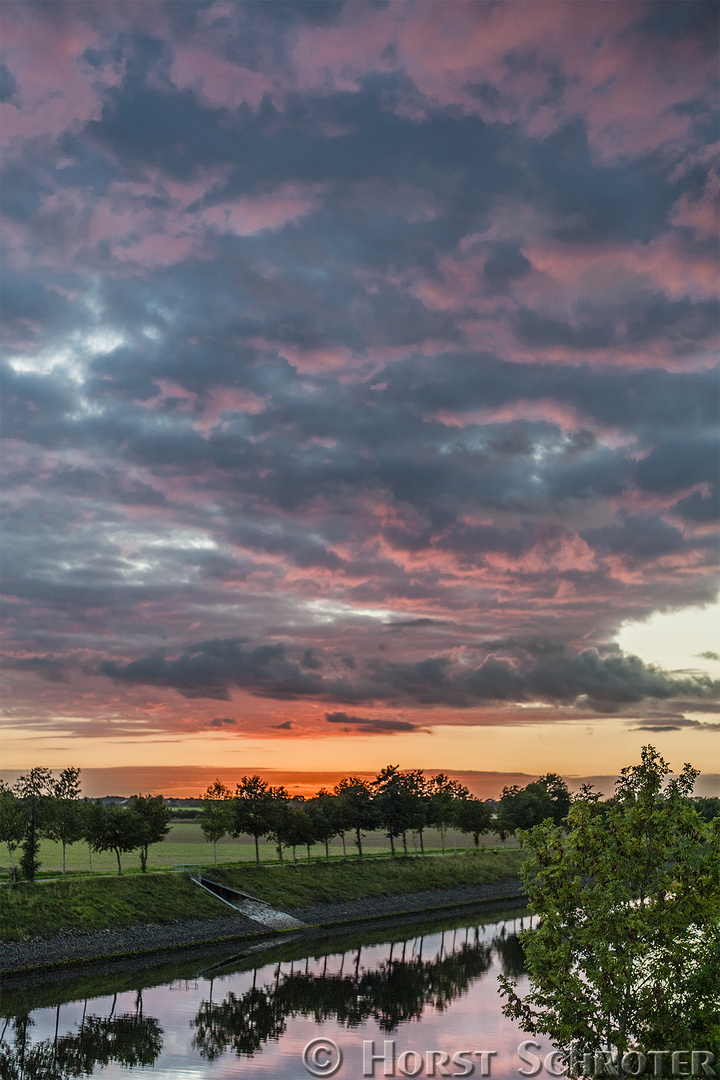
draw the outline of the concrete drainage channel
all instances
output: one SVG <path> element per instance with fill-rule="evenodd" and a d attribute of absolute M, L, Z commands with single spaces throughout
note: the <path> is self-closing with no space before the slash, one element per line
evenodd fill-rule
<path fill-rule="evenodd" d="M 235 890 L 206 878 L 198 874 L 193 874 L 192 879 L 201 887 L 241 914 L 267 928 L 277 930 L 300 928 L 306 925 L 293 917 L 272 907 L 266 903 L 239 891 Z"/>

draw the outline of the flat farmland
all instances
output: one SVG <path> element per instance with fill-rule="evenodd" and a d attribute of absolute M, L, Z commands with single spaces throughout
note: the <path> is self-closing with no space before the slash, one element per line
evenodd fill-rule
<path fill-rule="evenodd" d="M 179 866 L 213 865 L 213 846 L 204 839 L 199 822 L 180 822 L 171 825 L 165 840 L 150 847 L 148 870 L 170 870 Z M 118 872 L 115 852 L 90 853 L 86 843 L 79 842 L 66 847 L 66 864 L 68 872 L 110 874 Z M 252 837 L 225 837 L 217 843 L 217 864 L 255 861 L 255 852 Z M 59 872 L 62 867 L 62 844 L 43 838 L 40 845 L 39 859 L 41 864 L 39 875 Z M 364 835 L 363 850 L 368 856 L 390 853 L 390 841 L 379 831 Z M 445 845 L 446 852 L 465 852 L 468 837 L 448 829 Z M 441 848 L 440 833 L 429 828 L 424 834 L 425 852 L 439 852 Z M 139 872 L 139 856 L 134 852 L 121 855 L 123 872 Z M 262 861 L 277 861 L 276 845 L 260 840 L 260 856 Z M 491 834 L 480 838 L 481 847 L 498 846 L 509 848 L 516 846 L 516 841 L 509 839 L 503 845 L 496 835 Z M 0 853 L 0 873 L 8 874 L 11 864 L 4 844 Z M 325 845 L 318 843 L 310 847 L 311 859 L 325 859 Z M 340 839 L 330 844 L 330 857 L 343 857 L 343 848 Z M 408 853 L 419 853 L 418 836 L 408 836 Z M 346 835 L 347 856 L 356 856 L 357 849 L 350 835 Z M 307 850 L 303 847 L 297 849 L 298 860 L 307 861 Z M 284 858 L 292 860 L 292 850 L 286 850 Z M 402 854 L 402 842 L 396 844 L 396 851 Z M 19 849 L 14 855 L 16 865 L 20 854 Z"/>

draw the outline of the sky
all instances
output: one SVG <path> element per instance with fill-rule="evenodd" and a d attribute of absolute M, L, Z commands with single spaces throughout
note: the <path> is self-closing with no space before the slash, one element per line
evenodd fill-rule
<path fill-rule="evenodd" d="M 677 770 L 686 762 L 720 773 L 717 383 L 717 5 L 713 2 L 503 0 L 34 2 L 8 3 L 1 10 L 4 262 L 4 572 L 3 767 L 275 769 L 298 772 L 378 770 L 382 765 L 512 773 L 616 774 L 652 742 Z"/>

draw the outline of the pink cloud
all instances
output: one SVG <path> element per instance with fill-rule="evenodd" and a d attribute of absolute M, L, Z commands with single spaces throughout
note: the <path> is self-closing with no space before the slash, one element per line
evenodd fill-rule
<path fill-rule="evenodd" d="M 2 14 L 2 45 L 5 62 L 19 85 L 13 101 L 0 104 L 4 145 L 11 151 L 29 138 L 56 138 L 64 131 L 78 131 L 90 120 L 99 118 L 105 90 L 120 83 L 124 69 L 124 60 L 112 60 L 97 70 L 81 58 L 88 47 L 98 47 L 102 36 L 89 20 L 78 17 L 79 9 L 65 5 L 55 7 L 54 18 L 50 19 L 26 5 L 6 5 Z"/>
<path fill-rule="evenodd" d="M 200 216 L 203 222 L 221 232 L 242 236 L 255 234 L 267 229 L 277 229 L 308 214 L 316 207 L 324 185 L 287 184 L 276 190 L 260 196 L 244 197 L 231 201 L 224 202 L 202 211 Z"/>
<path fill-rule="evenodd" d="M 264 407 L 264 400 L 250 391 L 218 387 L 211 390 L 207 403 L 199 420 L 194 423 L 195 430 L 206 434 L 218 425 L 226 413 L 246 413 L 252 415 L 260 413 Z"/>
<path fill-rule="evenodd" d="M 407 95 L 397 109 L 411 118 L 421 119 L 432 108 L 456 107 L 492 122 L 521 123 L 531 135 L 547 136 L 573 117 L 584 117 L 593 148 L 605 161 L 635 155 L 666 143 L 674 153 L 685 145 L 694 121 L 672 107 L 705 92 L 714 74 L 711 59 L 691 40 L 664 45 L 632 33 L 631 28 L 643 15 L 636 4 L 523 3 L 473 4 L 448 0 L 441 4 L 393 4 L 380 11 L 360 2 L 346 5 L 338 22 L 326 27 L 302 27 L 292 52 L 299 87 L 317 92 L 358 91 L 363 77 L 373 71 L 405 71 L 422 97 Z M 564 79 L 562 93 L 552 93 L 552 81 L 560 73 Z M 529 61 L 519 66 L 506 63 L 511 53 Z M 477 85 L 490 92 L 477 94 Z"/>

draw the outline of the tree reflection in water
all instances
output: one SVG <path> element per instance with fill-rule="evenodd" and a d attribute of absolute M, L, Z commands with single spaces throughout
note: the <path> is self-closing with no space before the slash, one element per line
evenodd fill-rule
<path fill-rule="evenodd" d="M 241 995 L 230 992 L 219 1004 L 212 1001 L 212 981 L 209 1000 L 204 1000 L 190 1026 L 194 1029 L 193 1047 L 209 1062 L 228 1051 L 250 1058 L 270 1040 L 279 1041 L 292 1017 L 308 1017 L 319 1023 L 331 1019 L 351 1029 L 373 1019 L 383 1033 L 391 1033 L 404 1022 L 420 1018 L 426 1007 L 442 1013 L 489 969 L 495 952 L 506 974 L 517 976 L 524 970 L 522 949 L 516 933 L 506 933 L 504 925 L 489 944 L 481 940 L 480 927 L 451 932 L 443 935 L 439 955 L 427 960 L 423 956 L 424 937 L 391 944 L 386 958 L 368 970 L 362 968 L 362 947 L 343 955 L 339 973 L 328 974 L 328 955 L 319 972 L 309 972 L 310 959 L 284 973 L 279 963 L 270 984 L 258 985 L 258 969 L 254 969 L 251 988 Z M 143 1015 L 142 993 L 138 991 L 134 1011 L 115 1016 L 115 1000 L 107 1018 L 87 1013 L 87 1002 L 77 1031 L 60 1034 L 60 1005 L 56 1008 L 55 1037 L 32 1043 L 31 1032 L 34 1022 L 28 1011 L 6 1022 L 0 1034 L 0 1080 L 68 1080 L 91 1075 L 96 1068 L 116 1063 L 126 1067 L 154 1066 L 163 1048 L 163 1031 L 157 1019 Z"/>
<path fill-rule="evenodd" d="M 97 1066 L 106 1066 L 114 1061 L 126 1067 L 153 1065 L 161 1052 L 163 1031 L 156 1018 L 143 1016 L 142 997 L 138 992 L 135 1012 L 116 1016 L 102 1017 L 84 1014 L 78 1031 L 59 1036 L 57 1021 L 54 1038 L 32 1044 L 28 1035 L 34 1021 L 27 1014 L 16 1017 L 7 1023 L 0 1042 L 0 1080 L 63 1080 L 91 1075 Z M 8 1026 L 13 1033 L 7 1038 Z M 59 1021 L 59 1005 L 55 1016 Z"/>
<path fill-rule="evenodd" d="M 252 988 L 239 997 L 231 991 L 220 1004 L 204 1001 L 192 1024 L 196 1032 L 193 1043 L 203 1057 L 213 1060 L 229 1049 L 240 1055 L 251 1056 L 270 1040 L 278 1040 L 285 1030 L 287 1020 L 297 1016 L 310 1017 L 319 1023 L 331 1018 L 352 1029 L 370 1018 L 376 1021 L 381 1031 L 391 1033 L 402 1023 L 420 1017 L 427 1006 L 443 1012 L 453 1000 L 463 995 L 472 983 L 489 970 L 494 946 L 500 954 L 505 968 L 507 957 L 513 956 L 513 971 L 518 961 L 516 936 L 497 937 L 491 947 L 478 941 L 476 932 L 476 942 L 470 945 L 466 942 L 456 951 L 428 961 L 422 960 L 422 951 L 410 959 L 405 959 L 406 941 L 402 947 L 402 957 L 396 960 L 392 955 L 371 971 L 360 971 L 361 949 L 357 953 L 354 973 L 331 975 L 292 971 L 281 976 L 278 964 L 274 984 L 257 987 L 254 977 Z"/>

